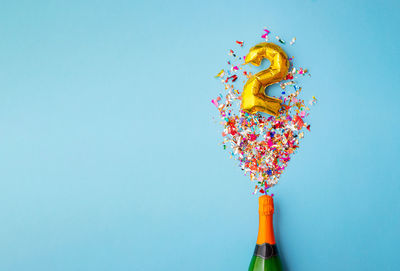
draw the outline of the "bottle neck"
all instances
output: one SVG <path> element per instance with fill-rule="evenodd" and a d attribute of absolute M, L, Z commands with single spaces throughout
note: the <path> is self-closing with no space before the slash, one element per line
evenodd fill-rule
<path fill-rule="evenodd" d="M 266 215 L 260 214 L 259 217 L 259 224 L 257 242 L 260 245 L 266 243 L 273 245 L 276 243 L 275 240 L 273 225 L 273 215 Z"/>
<path fill-rule="evenodd" d="M 257 244 L 260 245 L 266 243 L 273 245 L 276 243 L 275 240 L 273 225 L 273 217 L 274 209 L 273 198 L 268 195 L 264 195 L 259 198 L 259 226 L 258 231 Z"/>

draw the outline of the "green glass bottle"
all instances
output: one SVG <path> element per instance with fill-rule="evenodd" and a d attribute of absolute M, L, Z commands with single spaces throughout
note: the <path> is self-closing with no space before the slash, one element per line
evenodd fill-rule
<path fill-rule="evenodd" d="M 280 259 L 278 255 L 274 234 L 273 223 L 273 215 L 274 211 L 273 198 L 268 195 L 264 195 L 259 198 L 259 225 L 257 241 L 255 250 L 249 266 L 249 271 L 283 271 Z"/>

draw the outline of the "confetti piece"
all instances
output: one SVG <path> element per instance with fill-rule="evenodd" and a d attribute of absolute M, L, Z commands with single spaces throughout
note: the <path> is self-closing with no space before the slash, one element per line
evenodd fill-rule
<path fill-rule="evenodd" d="M 219 106 L 218 102 L 222 99 L 219 97 L 217 97 L 217 98 L 210 101 L 218 108 Z"/>
<path fill-rule="evenodd" d="M 287 87 L 285 86 L 293 85 L 296 83 L 293 81 L 288 81 L 290 82 L 285 82 L 280 84 L 281 88 L 284 89 Z"/>
<path fill-rule="evenodd" d="M 225 76 L 224 75 L 224 70 L 222 69 L 215 77 L 216 78 Z"/>
<path fill-rule="evenodd" d="M 238 76 L 236 75 L 232 75 L 234 76 L 227 77 L 227 80 L 226 78 L 225 82 L 229 82 L 227 81 L 231 79 L 233 83 L 234 82 L 238 79 Z"/>
<path fill-rule="evenodd" d="M 285 44 L 285 41 L 278 36 L 276 36 L 276 38 L 280 43 Z"/>
<path fill-rule="evenodd" d="M 290 40 L 290 45 L 293 45 L 295 43 L 296 39 L 296 37 L 293 37 L 291 41 Z"/>
<path fill-rule="evenodd" d="M 271 32 L 269 30 L 265 29 L 263 30 L 267 33 L 265 33 L 260 37 L 266 40 L 267 42 L 268 40 L 268 34 Z"/>
<path fill-rule="evenodd" d="M 237 41 L 235 42 L 241 46 L 239 47 L 243 47 L 244 43 L 243 41 Z"/>

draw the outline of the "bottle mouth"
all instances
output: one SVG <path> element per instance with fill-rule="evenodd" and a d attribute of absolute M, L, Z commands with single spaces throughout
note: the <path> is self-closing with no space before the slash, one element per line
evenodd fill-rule
<path fill-rule="evenodd" d="M 259 214 L 262 215 L 273 215 L 274 211 L 274 208 L 273 197 L 268 195 L 263 195 L 259 197 Z"/>

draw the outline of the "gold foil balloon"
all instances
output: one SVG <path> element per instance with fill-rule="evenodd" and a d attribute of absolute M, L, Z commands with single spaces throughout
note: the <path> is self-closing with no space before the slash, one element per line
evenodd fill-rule
<path fill-rule="evenodd" d="M 256 66 L 259 66 L 264 58 L 268 59 L 271 63 L 268 69 L 259 72 L 253 76 L 246 82 L 242 95 L 242 102 L 241 106 L 242 110 L 248 113 L 253 114 L 257 112 L 264 112 L 277 117 L 282 101 L 279 99 L 270 97 L 265 94 L 265 89 L 270 85 L 274 84 L 283 80 L 288 72 L 289 64 L 287 56 L 280 46 L 273 43 L 269 43 L 263 42 L 251 48 L 245 59 L 245 64 L 251 63 Z"/>

